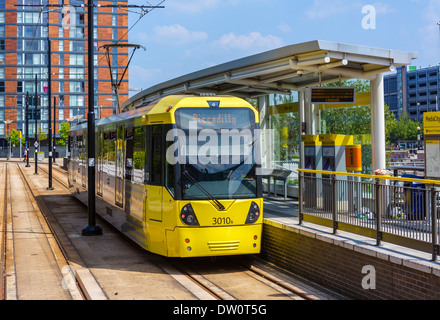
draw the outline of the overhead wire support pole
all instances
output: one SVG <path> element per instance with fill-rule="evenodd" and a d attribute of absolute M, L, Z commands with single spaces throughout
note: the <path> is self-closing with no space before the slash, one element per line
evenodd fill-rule
<path fill-rule="evenodd" d="M 30 147 L 29 142 L 29 102 L 30 96 L 29 98 L 29 93 L 27 90 L 26 97 L 26 102 L 25 117 L 26 115 L 25 122 L 25 140 L 26 160 L 26 167 L 30 167 L 29 160 Z"/>
<path fill-rule="evenodd" d="M 48 40 L 48 125 L 49 123 L 48 130 L 49 149 L 48 164 L 48 190 L 53 190 L 52 181 L 52 151 L 53 153 L 52 146 L 52 136 L 51 113 L 51 99 L 52 101 L 51 84 L 52 81 L 51 76 L 51 41 L 49 37 Z"/>
<path fill-rule="evenodd" d="M 56 98 L 54 95 L 53 104 L 53 141 L 53 159 L 52 157 L 53 163 L 56 163 Z"/>
<path fill-rule="evenodd" d="M 88 144 L 87 142 L 88 165 L 88 225 L 82 229 L 82 236 L 93 236 L 102 235 L 102 229 L 96 225 L 96 214 L 95 207 L 96 209 L 95 198 L 95 125 L 94 102 L 94 56 L 93 35 L 94 25 L 93 16 L 94 7 L 93 0 L 88 0 L 88 77 L 88 109 L 87 120 L 88 124 L 87 128 Z"/>
<path fill-rule="evenodd" d="M 37 75 L 35 75 L 35 98 L 34 102 L 35 106 L 35 115 L 34 113 L 35 119 L 35 127 L 34 134 L 35 140 L 34 144 L 35 150 L 34 154 L 35 158 L 35 170 L 34 174 L 37 175 L 38 175 L 38 153 L 37 155 L 38 147 L 38 143 L 37 124 L 37 118 L 38 108 L 38 104 L 37 85 L 38 87 L 37 80 Z"/>

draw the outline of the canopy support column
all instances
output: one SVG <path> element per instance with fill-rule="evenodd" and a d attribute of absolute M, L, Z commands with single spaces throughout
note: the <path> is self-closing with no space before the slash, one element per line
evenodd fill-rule
<path fill-rule="evenodd" d="M 378 74 L 374 80 L 370 80 L 371 96 L 371 137 L 372 159 L 372 168 L 373 172 L 378 169 L 382 169 L 386 168 L 385 130 L 385 118 L 384 109 L 385 105 L 384 100 L 384 81 L 383 74 Z"/>

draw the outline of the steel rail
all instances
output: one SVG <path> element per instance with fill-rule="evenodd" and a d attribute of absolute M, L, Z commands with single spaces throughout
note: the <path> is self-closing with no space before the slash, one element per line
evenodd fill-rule
<path fill-rule="evenodd" d="M 49 229 L 50 233 L 53 237 L 56 243 L 56 248 L 55 245 L 49 241 L 50 246 L 55 256 L 56 254 L 56 250 L 59 250 L 66 265 L 70 267 L 68 256 L 62 245 L 62 244 L 53 227 L 47 217 L 49 215 L 51 215 L 50 211 L 42 201 L 38 201 L 36 192 L 31 183 L 26 175 L 23 171 L 19 164 L 17 164 L 18 170 L 30 197 L 35 203 L 35 209 L 40 211 L 40 215 L 37 215 L 42 225 L 41 217 L 43 218 L 45 223 Z M 76 285 L 81 295 L 84 300 L 92 300 L 80 276 L 76 273 L 73 277 L 75 281 Z M 61 262 L 58 262 L 59 267 Z"/>
<path fill-rule="evenodd" d="M 0 279 L 1 285 L 0 292 L 0 300 L 6 300 L 6 255 L 7 245 L 6 247 L 7 241 L 7 203 L 8 203 L 7 199 L 8 193 L 7 194 L 8 176 L 8 164 L 5 164 L 3 172 L 4 176 L 4 195 L 3 193 L 4 198 L 2 202 L 2 207 L 3 205 L 2 212 L 3 216 L 2 217 L 2 226 L 1 249 L 1 256 Z"/>

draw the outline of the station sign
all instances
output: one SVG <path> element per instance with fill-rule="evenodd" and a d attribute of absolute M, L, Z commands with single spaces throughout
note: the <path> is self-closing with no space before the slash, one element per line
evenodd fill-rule
<path fill-rule="evenodd" d="M 311 87 L 306 89 L 306 102 L 312 104 L 356 104 L 356 87 Z"/>
<path fill-rule="evenodd" d="M 440 142 L 439 138 L 440 134 L 440 112 L 426 112 L 423 114 L 424 118 L 425 150 L 425 177 L 429 179 L 440 179 Z"/>
<path fill-rule="evenodd" d="M 440 112 L 426 112 L 422 115 L 424 115 L 424 134 L 427 135 L 440 135 Z"/>

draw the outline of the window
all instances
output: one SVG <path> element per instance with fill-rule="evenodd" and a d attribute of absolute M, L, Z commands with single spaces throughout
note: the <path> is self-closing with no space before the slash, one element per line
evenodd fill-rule
<path fill-rule="evenodd" d="M 85 42 L 82 40 L 75 41 L 71 40 L 69 46 L 70 51 L 73 52 L 85 52 Z"/>
<path fill-rule="evenodd" d="M 83 65 L 85 64 L 84 55 L 82 54 L 70 54 L 69 57 L 69 61 L 70 65 Z"/>
<path fill-rule="evenodd" d="M 150 126 L 151 138 L 151 144 L 149 162 L 150 168 L 149 172 L 150 180 L 150 184 L 157 185 L 162 185 L 162 170 L 163 166 L 162 151 L 162 126 L 156 125 L 151 127 Z"/>
<path fill-rule="evenodd" d="M 37 37 L 37 38 L 41 36 L 41 28 L 37 26 L 25 26 L 24 29 L 24 36 L 27 37 L 31 38 L 33 37 Z"/>
<path fill-rule="evenodd" d="M 0 81 L 0 92 L 5 92 L 5 82 L 4 81 Z"/>
<path fill-rule="evenodd" d="M 72 79 L 85 79 L 85 73 L 84 68 L 70 68 L 69 71 L 69 78 Z"/>
<path fill-rule="evenodd" d="M 85 90 L 85 86 L 84 82 L 77 82 L 71 81 L 69 85 L 69 91 L 72 92 L 84 92 Z"/>
<path fill-rule="evenodd" d="M 58 118 L 60 121 L 64 120 L 64 109 L 60 109 L 62 108 L 58 109 Z"/>

